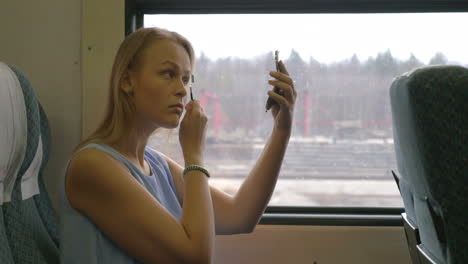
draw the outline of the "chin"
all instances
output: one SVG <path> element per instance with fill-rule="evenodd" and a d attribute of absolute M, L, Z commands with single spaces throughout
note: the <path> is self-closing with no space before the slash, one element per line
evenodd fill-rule
<path fill-rule="evenodd" d="M 167 122 L 162 126 L 165 128 L 169 129 L 173 129 L 178 127 L 180 122 L 180 118 L 176 118 L 178 119 L 167 120 L 169 121 Z"/>

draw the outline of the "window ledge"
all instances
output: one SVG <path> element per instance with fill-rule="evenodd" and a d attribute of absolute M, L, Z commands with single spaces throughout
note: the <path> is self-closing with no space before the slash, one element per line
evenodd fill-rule
<path fill-rule="evenodd" d="M 264 225 L 307 225 L 330 226 L 403 226 L 402 218 L 401 215 L 360 215 L 338 214 L 281 214 L 278 213 L 274 214 L 264 214 L 259 224 Z"/>
<path fill-rule="evenodd" d="M 403 222 L 401 214 L 405 210 L 402 208 L 351 208 L 345 207 L 341 208 L 337 207 L 279 207 L 269 207 L 258 224 L 265 225 L 306 225 L 329 226 L 403 226 Z"/>

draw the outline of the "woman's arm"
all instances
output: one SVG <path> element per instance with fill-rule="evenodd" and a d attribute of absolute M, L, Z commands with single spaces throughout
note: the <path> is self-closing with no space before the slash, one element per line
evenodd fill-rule
<path fill-rule="evenodd" d="M 213 186 L 210 186 L 213 205 L 216 233 L 218 235 L 248 233 L 252 232 L 260 219 L 269 201 L 275 186 L 279 173 L 289 139 L 290 133 L 283 131 L 274 130 L 265 147 L 259 159 L 250 173 L 246 178 L 234 197 L 220 190 Z M 182 178 L 183 167 L 173 160 L 162 153 L 158 152 L 167 162 L 175 183 L 179 200 L 183 204 L 185 193 L 185 184 Z M 213 175 L 213 177 L 220 177 L 220 175 Z"/>
<path fill-rule="evenodd" d="M 259 221 L 270 199 L 275 187 L 290 136 L 290 132 L 286 131 L 280 131 L 275 129 L 267 142 L 263 151 L 253 169 L 242 184 L 234 198 L 234 210 L 243 218 L 239 220 L 242 224 L 244 232 L 252 232 Z"/>
<path fill-rule="evenodd" d="M 239 189 L 234 199 L 234 210 L 238 212 L 242 217 L 241 222 L 244 226 L 244 230 L 252 232 L 259 221 L 270 199 L 276 184 L 279 173 L 289 140 L 291 134 L 294 108 L 297 93 L 285 65 L 280 61 L 278 65 L 281 72 L 270 72 L 270 75 L 276 80 L 269 80 L 268 83 L 278 89 L 278 93 L 272 91 L 268 91 L 270 98 L 276 102 L 271 109 L 274 120 L 274 128 L 270 137 L 259 159 L 250 173 Z"/>
<path fill-rule="evenodd" d="M 72 207 L 91 220 L 117 245 L 129 255 L 145 263 L 211 263 L 212 259 L 214 240 L 213 211 L 211 197 L 206 177 L 203 173 L 196 171 L 189 172 L 185 186 L 185 204 L 181 221 L 176 219 L 139 183 L 132 176 L 126 167 L 108 155 L 95 149 L 86 149 L 76 154 L 70 163 L 65 183 L 66 194 Z"/>

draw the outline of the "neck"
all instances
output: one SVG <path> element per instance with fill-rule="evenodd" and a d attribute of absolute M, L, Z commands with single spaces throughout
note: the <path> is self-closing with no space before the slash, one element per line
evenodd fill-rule
<path fill-rule="evenodd" d="M 110 144 L 109 145 L 115 149 L 123 155 L 128 159 L 136 164 L 141 165 L 139 166 L 144 167 L 144 154 L 146 146 L 150 137 L 154 130 L 150 129 L 139 129 L 138 126 L 130 125 L 126 127 L 130 129 L 125 129 L 120 138 L 116 141 Z"/>

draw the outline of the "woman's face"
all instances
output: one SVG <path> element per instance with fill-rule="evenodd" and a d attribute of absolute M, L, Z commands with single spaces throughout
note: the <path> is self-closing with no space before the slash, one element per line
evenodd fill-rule
<path fill-rule="evenodd" d="M 130 74 L 131 82 L 134 93 L 133 98 L 135 103 L 137 119 L 147 125 L 152 130 L 159 127 L 170 128 L 174 128 L 178 126 L 181 117 L 185 107 L 173 106 L 179 104 L 185 105 L 187 90 L 190 84 L 191 70 L 191 63 L 187 52 L 182 46 L 171 40 L 157 40 L 147 48 L 144 52 L 137 71 Z"/>

